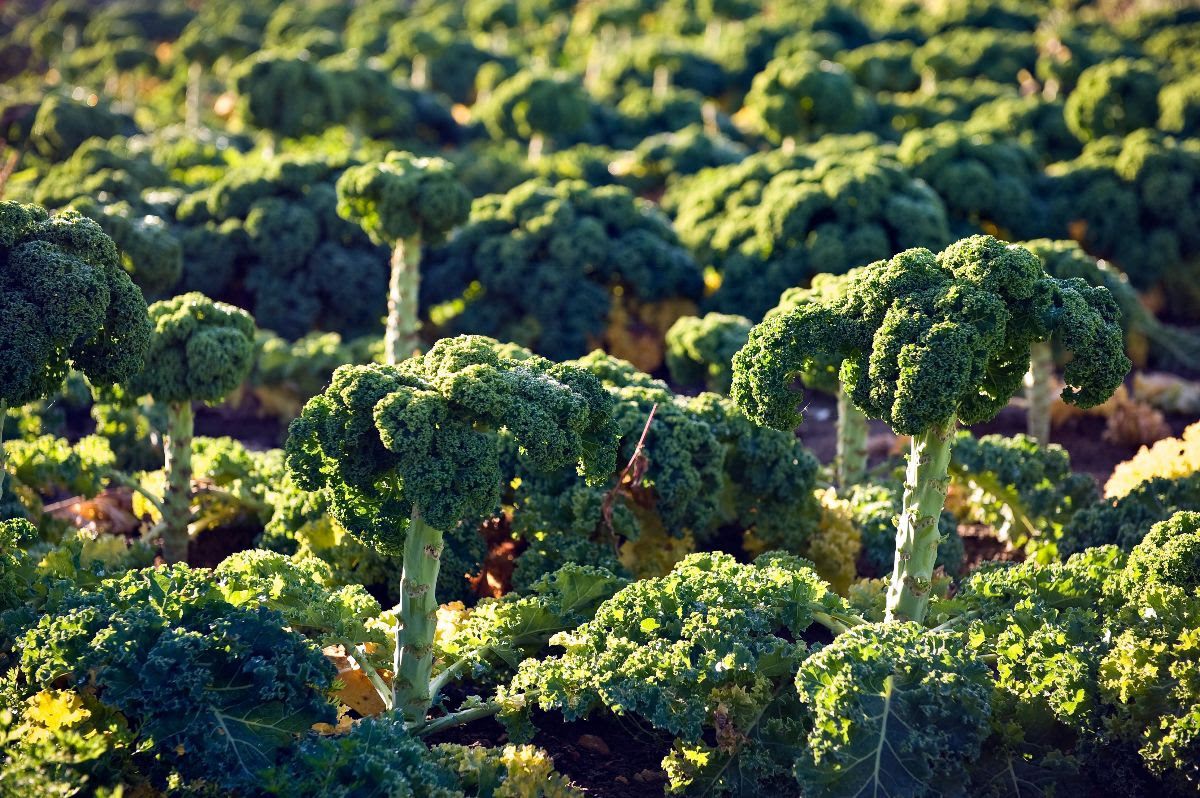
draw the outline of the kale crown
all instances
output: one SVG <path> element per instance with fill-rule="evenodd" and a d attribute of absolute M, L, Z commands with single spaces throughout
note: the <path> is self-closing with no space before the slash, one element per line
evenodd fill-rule
<path fill-rule="evenodd" d="M 124 381 L 141 369 L 150 341 L 151 329 L 143 296 L 123 269 L 115 244 L 95 222 L 71 210 L 51 218 L 40 206 L 0 201 L 0 400 L 16 406 L 56 392 L 71 368 L 84 372 L 94 384 L 103 385 Z"/>
<path fill-rule="evenodd" d="M 255 351 L 255 325 L 252 316 L 239 308 L 209 299 L 202 294 L 192 292 L 150 305 L 149 313 L 153 326 L 153 335 L 144 370 L 129 382 L 130 395 L 150 395 L 160 402 L 218 402 L 240 385 L 249 374 Z"/>
<path fill-rule="evenodd" d="M 455 227 L 466 221 L 471 209 L 471 193 L 456 179 L 453 165 L 441 158 L 420 158 L 406 152 L 391 152 L 382 161 L 349 167 L 337 181 L 337 215 L 359 224 L 375 243 L 392 245 L 400 239 L 418 236 L 425 241 L 436 243 Z"/>
<path fill-rule="evenodd" d="M 599 481 L 613 472 L 618 431 L 612 419 L 612 400 L 596 377 L 580 367 L 552 362 L 481 335 L 442 339 L 426 353 L 395 365 L 345 366 L 337 370 L 327 391 L 311 400 L 291 426 L 286 449 L 289 466 L 302 489 L 327 491 L 332 516 L 366 542 L 384 552 L 399 551 L 403 541 L 396 538 L 402 520 L 416 510 L 428 525 L 444 530 L 491 513 L 499 502 L 501 482 L 500 443 L 494 431 L 506 428 L 534 469 L 553 470 L 575 463 L 583 477 Z"/>
<path fill-rule="evenodd" d="M 1101 403 L 1120 384 L 1131 364 L 1124 354 L 1119 309 L 1108 291 L 1079 280 L 1057 280 L 1046 275 L 1034 254 L 986 235 L 963 239 L 937 255 L 925 249 L 912 249 L 847 274 L 844 289 L 772 316 L 752 330 L 748 343 L 735 358 L 732 397 L 755 422 L 790 429 L 801 420 L 791 380 L 821 361 L 841 363 L 840 378 L 852 402 L 868 415 L 885 421 L 901 434 L 918 434 L 957 418 L 969 424 L 991 420 L 1021 386 L 1033 342 L 1053 339 L 1078 356 L 1064 367 L 1064 400 L 1086 408 Z"/>

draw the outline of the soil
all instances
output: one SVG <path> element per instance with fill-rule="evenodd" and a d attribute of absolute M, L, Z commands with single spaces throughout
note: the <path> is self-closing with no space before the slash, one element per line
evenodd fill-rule
<path fill-rule="evenodd" d="M 599 710 L 585 720 L 566 723 L 560 714 L 535 712 L 533 719 L 537 732 L 532 742 L 547 751 L 553 759 L 557 770 L 586 791 L 587 795 L 599 798 L 644 798 L 663 795 L 666 779 L 660 763 L 671 748 L 671 738 L 629 717 L 621 717 Z M 498 722 L 488 719 L 432 736 L 428 741 L 432 744 L 447 742 L 493 746 L 508 743 L 508 735 Z"/>

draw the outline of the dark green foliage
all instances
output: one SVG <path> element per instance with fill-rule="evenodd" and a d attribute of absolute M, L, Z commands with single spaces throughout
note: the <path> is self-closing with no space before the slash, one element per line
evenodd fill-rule
<path fill-rule="evenodd" d="M 964 500 L 973 519 L 991 525 L 1000 538 L 1021 545 L 1052 542 L 1076 512 L 1095 503 L 1098 498 L 1097 486 L 1092 477 L 1086 474 L 1072 472 L 1068 452 L 1056 443 L 1043 446 L 1027 435 L 1007 436 L 989 435 L 978 438 L 964 431 L 957 435 L 951 457 L 950 473 L 953 480 L 962 487 Z"/>
<path fill-rule="evenodd" d="M 947 121 L 966 121 L 978 108 L 1000 99 L 1016 99 L 1019 95 L 1014 86 L 981 79 L 956 79 L 930 83 L 913 92 L 878 95 L 878 135 L 892 140 L 910 130 L 925 128 Z"/>
<path fill-rule="evenodd" d="M 808 654 L 802 636 L 813 622 L 813 613 L 841 606 L 804 560 L 766 554 L 752 565 L 742 565 L 723 553 L 692 554 L 665 577 L 634 582 L 600 606 L 594 619 L 559 639 L 566 650 L 562 655 L 524 662 L 513 682 L 513 690 L 538 689 L 536 705 L 560 710 L 571 720 L 605 707 L 617 713 L 634 715 L 680 738 L 679 744 L 691 748 L 704 747 L 714 725 L 723 750 L 709 750 L 711 770 L 698 774 L 694 772 L 679 779 L 711 781 L 713 787 L 729 787 L 741 769 L 736 765 L 743 744 L 761 735 L 764 740 L 775 734 L 780 745 L 766 750 L 747 745 L 746 779 L 767 781 L 786 773 L 791 768 L 790 752 L 782 747 L 783 735 L 796 724 L 785 716 L 763 717 L 763 708 L 774 700 L 779 687 L 790 680 L 797 664 Z"/>
<path fill-rule="evenodd" d="M 1160 110 L 1158 127 L 1166 132 L 1182 136 L 1194 136 L 1200 132 L 1200 76 L 1194 74 L 1179 81 L 1166 85 L 1159 94 L 1158 102 Z"/>
<path fill-rule="evenodd" d="M 1122 139 L 1108 138 L 1091 143 L 1077 160 L 1052 166 L 1045 191 L 1051 198 L 1051 218 L 1056 230 L 1077 229 L 1083 247 L 1091 254 L 1111 260 L 1128 275 L 1134 287 L 1143 290 L 1163 280 L 1171 282 L 1170 302 L 1187 317 L 1195 317 L 1200 303 L 1191 284 L 1196 282 L 1188 265 L 1200 248 L 1200 203 L 1200 151 L 1150 131 L 1139 131 Z"/>
<path fill-rule="evenodd" d="M 1190 74 L 1198 63 L 1196 45 L 1200 40 L 1200 19 L 1192 9 L 1183 8 L 1174 12 L 1167 10 L 1160 14 L 1147 14 L 1134 21 L 1127 31 L 1140 39 L 1142 54 L 1169 67 L 1175 74 L 1183 76 Z"/>
<path fill-rule="evenodd" d="M 910 131 L 904 137 L 897 151 L 898 160 L 933 188 L 945 203 L 951 217 L 976 227 L 987 222 L 1020 238 L 1043 223 L 1033 189 L 1039 170 L 1038 158 L 1034 150 L 1009 139 L 1000 139 L 968 132 L 963 124 L 946 122 L 931 128 Z"/>
<path fill-rule="evenodd" d="M 1038 56 L 1033 34 L 1002 30 L 961 28 L 942 33 L 929 39 L 915 53 L 912 60 L 917 73 L 927 73 L 939 80 L 966 79 L 982 79 L 1011 84 L 1016 82 L 1020 71 L 1033 71 Z"/>
<path fill-rule="evenodd" d="M 401 718 L 391 713 L 359 720 L 348 734 L 332 737 L 311 735 L 290 752 L 280 765 L 263 774 L 263 781 L 258 787 L 263 795 L 276 796 L 319 795 L 334 798 L 382 798 L 394 796 L 418 796 L 432 798 L 463 798 L 453 774 L 433 757 L 425 744 L 408 733 Z"/>
<path fill-rule="evenodd" d="M 989 731 L 991 689 L 987 666 L 966 649 L 961 634 L 928 632 L 909 622 L 855 627 L 800 664 L 795 686 L 812 719 L 806 719 L 807 736 L 795 768 L 803 794 L 846 796 L 869 794 L 928 796 L 943 795 L 943 786 L 962 784 Z"/>
<path fill-rule="evenodd" d="M 354 52 L 345 52 L 323 61 L 320 68 L 327 70 L 337 95 L 340 115 L 331 119 L 330 124 L 341 123 L 347 125 L 352 135 L 363 134 L 398 144 L 433 146 L 458 142 L 462 132 L 445 104 L 434 95 L 395 83 L 391 74 L 373 62 L 362 62 Z"/>
<path fill-rule="evenodd" d="M 799 154 L 790 156 L 776 152 L 751 156 L 738 165 L 708 170 L 675 182 L 664 199 L 664 206 L 674 215 L 681 239 L 694 250 L 701 265 L 714 267 L 721 275 L 720 289 L 707 300 L 711 309 L 757 317 L 775 305 L 783 291 L 821 273 L 842 273 L 912 246 L 942 247 L 951 239 L 943 203 L 929 187 L 908 175 L 898 164 L 871 154 L 842 154 L 813 161 Z M 845 140 L 846 150 L 863 149 L 861 142 Z"/>
<path fill-rule="evenodd" d="M 273 484 L 267 500 L 274 512 L 266 525 L 259 545 L 276 552 L 319 559 L 329 568 L 328 583 L 333 586 L 364 586 L 394 604 L 401 596 L 402 564 L 400 558 L 382 554 L 347 533 L 330 518 L 327 494 L 300 489 L 289 471 Z M 461 524 L 445 533 L 436 593 L 440 601 L 471 601 L 476 595 L 467 577 L 477 574 L 486 553 L 485 540 L 476 527 L 470 524 Z"/>
<path fill-rule="evenodd" d="M 114 241 L 120 253 L 123 267 L 142 291 L 149 295 L 159 295 L 173 288 L 178 282 L 183 272 L 182 247 L 162 218 L 147 214 L 138 214 L 130 204 L 125 202 L 102 205 L 88 199 L 75 200 L 72 206 L 98 223 Z"/>
<path fill-rule="evenodd" d="M 360 227 L 338 216 L 335 182 L 347 164 L 345 160 L 309 155 L 250 160 L 226 172 L 216 182 L 186 196 L 176 209 L 176 219 L 188 226 L 181 236 L 186 267 L 183 286 L 216 298 L 246 304 L 253 312 L 258 325 L 296 339 L 316 328 L 353 336 L 377 331 L 386 309 L 387 255 L 383 248 L 373 245 Z"/>
<path fill-rule="evenodd" d="M 718 507 L 717 520 L 720 525 L 739 527 L 751 533 L 757 547 L 782 550 L 792 553 L 802 552 L 818 526 L 820 511 L 813 496 L 818 466 L 815 458 L 794 436 L 763 428 L 744 415 L 733 402 L 711 393 L 705 393 L 688 402 L 687 407 L 711 426 L 725 450 L 723 465 L 723 489 Z"/>
<path fill-rule="evenodd" d="M 89 686 L 100 700 L 121 712 L 145 743 L 170 740 L 141 758 L 140 767 L 161 779 L 172 769 L 187 779 L 209 779 L 230 789 L 248 782 L 260 770 L 275 763 L 277 753 L 316 722 L 332 722 L 335 712 L 325 696 L 333 681 L 334 670 L 317 649 L 284 628 L 284 617 L 263 608 L 238 609 L 225 602 L 208 572 L 177 566 L 170 569 L 147 569 L 102 582 L 93 592 L 66 596 L 48 606 L 46 615 L 21 639 L 22 669 L 32 683 L 43 688 L 62 678 L 72 686 Z"/>
<path fill-rule="evenodd" d="M 541 136 L 557 141 L 578 131 L 588 124 L 592 113 L 592 101 L 576 79 L 549 75 L 532 70 L 523 70 L 495 87 L 486 99 L 477 106 L 476 112 L 493 138 L 500 140 L 513 138 L 525 141 Z"/>
<path fill-rule="evenodd" d="M 779 548 L 801 553 L 819 523 L 819 509 L 813 496 L 818 463 L 793 435 L 751 424 L 727 399 L 708 393 L 689 399 L 672 393 L 665 384 L 637 371 L 629 363 L 597 351 L 575 363 L 597 375 L 615 401 L 614 415 L 621 435 L 617 464 L 625 467 L 645 429 L 645 472 L 610 501 L 612 529 L 603 522 L 605 495 L 618 480 L 615 473 L 601 486 L 589 487 L 567 470 L 537 475 L 520 470 L 521 483 L 514 491 L 513 532 L 530 542 L 531 550 L 518 557 L 517 578 L 524 584 L 574 558 L 613 569 L 612 549 L 624 541 L 636 541 L 644 534 L 688 535 L 703 546 L 723 529 L 734 529 L 753 539 L 752 549 Z M 661 563 L 634 562 L 633 567 L 653 572 L 672 561 Z M 646 427 L 651 408 L 657 405 L 653 421 Z"/>
<path fill-rule="evenodd" d="M 1162 85 L 1156 67 L 1150 62 L 1124 58 L 1118 58 L 1086 69 L 1080 75 L 1078 84 L 1067 98 L 1065 108 L 1065 117 L 1068 126 L 1081 141 L 1090 141 L 1111 135 L 1123 136 L 1140 128 L 1153 128 L 1159 119 L 1158 95 Z"/>
<path fill-rule="evenodd" d="M 248 381 L 265 409 L 278 415 L 288 421 L 297 414 L 305 401 L 319 393 L 328 383 L 334 371 L 340 365 L 368 363 L 373 359 L 373 345 L 378 343 L 377 339 L 360 339 L 345 341 L 336 333 L 312 333 L 294 342 L 289 342 L 269 332 L 259 331 L 256 342 L 255 362 Z"/>
<path fill-rule="evenodd" d="M 959 241 L 935 257 L 929 250 L 910 250 L 852 273 L 852 287 L 835 301 L 804 303 L 787 313 L 773 316 L 752 330 L 748 345 L 734 359 L 733 398 L 753 421 L 791 430 L 801 421 L 797 395 L 791 388 L 792 378 L 818 359 L 842 360 L 840 379 L 852 402 L 870 417 L 884 420 L 900 434 L 917 434 L 957 417 L 969 425 L 993 418 L 1019 388 L 1029 362 L 1030 343 L 1055 338 L 1071 351 L 1085 353 L 1064 368 L 1065 400 L 1090 407 L 1109 397 L 1131 366 L 1124 354 L 1117 307 L 1108 292 L 1079 281 L 1061 281 L 1048 277 L 1033 254 L 985 235 Z"/>
<path fill-rule="evenodd" d="M 1064 528 L 1062 540 L 1058 543 L 1059 551 L 1065 555 L 1081 551 L 1094 546 L 1115 545 L 1126 551 L 1132 550 L 1145 536 L 1152 525 L 1165 520 L 1178 511 L 1200 511 L 1200 473 L 1176 479 L 1155 477 L 1140 484 L 1120 498 L 1104 500 L 1092 506 L 1081 509 Z"/>
<path fill-rule="evenodd" d="M 116 247 L 96 223 L 70 210 L 52 218 L 41 207 L 3 201 L 0 206 L 0 348 L 0 400 L 13 407 L 55 393 L 72 367 L 86 374 L 93 385 L 101 386 L 127 380 L 142 366 L 149 345 L 151 329 L 142 295 L 121 267 Z"/>
<path fill-rule="evenodd" d="M 1038 79 L 1046 84 L 1046 90 L 1063 96 L 1074 90 L 1083 71 L 1100 63 L 1122 56 L 1136 55 L 1138 51 L 1137 43 L 1126 40 L 1106 25 L 1069 19 L 1064 19 L 1053 25 L 1046 25 L 1038 32 L 1039 52 L 1035 73 Z"/>
<path fill-rule="evenodd" d="M 604 137 L 613 147 L 634 148 L 648 136 L 680 130 L 688 126 L 706 124 L 706 117 L 711 120 L 712 126 L 727 136 L 740 137 L 740 133 L 730 120 L 714 108 L 705 109 L 706 99 L 700 94 L 692 90 L 670 87 L 665 90 L 634 88 L 622 94 L 616 104 L 614 125 L 616 129 Z"/>
<path fill-rule="evenodd" d="M 718 393 L 727 394 L 732 383 L 732 357 L 746 342 L 753 322 L 743 316 L 711 313 L 701 317 L 681 317 L 668 331 L 666 337 L 666 365 L 674 382 L 685 387 L 702 387 Z"/>
<path fill-rule="evenodd" d="M 1002 97 L 978 106 L 964 125 L 964 131 L 971 133 L 983 133 L 994 139 L 1016 140 L 1036 151 L 1040 163 L 1071 159 L 1079 154 L 1081 146 L 1066 125 L 1062 100 L 1050 101 L 1038 96 Z"/>
<path fill-rule="evenodd" d="M 626 93 L 632 87 L 651 88 L 654 84 L 656 70 L 665 69 L 669 75 L 671 85 L 694 91 L 706 97 L 720 97 L 729 85 L 730 77 L 726 67 L 706 54 L 689 47 L 673 37 L 652 36 L 636 39 L 634 43 L 605 58 L 601 79 L 614 95 Z"/>
<path fill-rule="evenodd" d="M 679 535 L 689 530 L 698 534 L 706 530 L 716 513 L 719 500 L 718 487 L 722 480 L 722 448 L 714 427 L 674 396 L 664 384 L 634 370 L 630 364 L 598 351 L 574 363 L 592 372 L 601 380 L 614 402 L 614 415 L 621 441 L 616 460 L 616 467 L 622 469 L 632 455 L 654 404 L 659 406 L 646 437 L 646 456 L 649 460 L 644 485 L 654 497 L 647 503 L 667 531 Z M 560 495 L 578 480 L 567 472 L 546 475 L 552 479 L 539 483 L 534 476 L 524 477 L 516 495 L 542 495 L 548 498 Z M 591 501 L 577 495 L 570 505 L 557 508 L 558 513 L 599 510 L 603 494 L 610 488 L 616 476 L 610 474 L 594 489 Z M 530 532 L 575 528 L 576 524 L 561 526 L 539 518 L 536 526 L 531 518 L 522 519 L 519 505 L 516 523 Z M 578 524 L 593 530 L 601 523 L 601 516 L 579 518 Z M 615 375 L 618 369 L 629 369 L 629 377 Z M 555 487 L 565 477 L 568 484 Z"/>
<path fill-rule="evenodd" d="M 851 132 L 861 128 L 868 111 L 868 101 L 844 67 L 820 58 L 816 53 L 803 52 L 773 60 L 755 77 L 744 104 L 753 113 L 762 132 L 776 144 L 785 139 L 815 140 L 825 135 Z"/>
<path fill-rule="evenodd" d="M 339 118 L 344 109 L 337 87 L 331 75 L 312 61 L 306 52 L 302 54 L 260 51 L 238 67 L 234 82 L 239 98 L 239 114 L 248 124 L 285 137 L 296 137 L 318 133 Z"/>
<path fill-rule="evenodd" d="M 916 90 L 920 84 L 920 77 L 913 65 L 913 57 L 917 47 L 913 42 L 904 40 L 896 41 L 885 40 L 868 44 L 838 55 L 838 60 L 851 74 L 857 84 L 870 91 L 908 92 Z"/>
<path fill-rule="evenodd" d="M 464 660 L 469 664 L 471 678 L 477 681 L 496 672 L 514 671 L 523 660 L 547 653 L 546 646 L 554 634 L 571 630 L 592 619 L 601 603 L 609 599 L 628 582 L 606 570 L 572 563 L 547 574 L 531 585 L 524 595 L 509 593 L 499 599 L 483 599 L 450 634 L 437 640 L 438 658 L 447 667 Z"/>
<path fill-rule="evenodd" d="M 260 45 L 261 26 L 266 19 L 258 19 L 254 9 L 250 7 L 233 8 L 225 4 L 203 6 L 196 15 L 181 32 L 174 45 L 179 57 L 188 64 L 197 63 L 209 68 L 225 59 L 242 60 Z"/>
<path fill-rule="evenodd" d="M 1145 590 L 1156 587 L 1174 588 L 1193 594 L 1200 586 L 1200 513 L 1181 511 L 1152 526 L 1144 538 L 1132 549 L 1123 571 L 1114 581 L 1114 589 L 1127 601 L 1137 597 Z"/>
<path fill-rule="evenodd" d="M 418 158 L 407 152 L 390 152 L 382 162 L 349 167 L 338 180 L 338 212 L 341 217 L 356 223 L 378 244 L 394 245 L 397 240 L 418 237 L 424 242 L 437 243 L 452 229 L 465 221 L 470 210 L 471 196 L 455 178 L 453 165 L 439 158 Z"/>
<path fill-rule="evenodd" d="M 154 332 L 143 370 L 127 384 L 129 396 L 151 395 L 159 402 L 177 403 L 196 401 L 217 403 L 243 383 L 253 363 L 255 329 L 253 317 L 238 308 L 211 300 L 201 294 L 191 293 L 155 303 L 149 310 Z"/>
<path fill-rule="evenodd" d="M 433 90 L 444 94 L 457 103 L 472 103 L 476 95 L 476 76 L 484 65 L 495 63 L 501 64 L 511 72 L 516 72 L 516 61 L 510 57 L 498 55 L 477 45 L 465 31 L 453 28 L 449 24 L 431 25 L 427 14 L 399 21 L 386 32 L 387 41 L 385 58 L 388 62 L 408 71 L 411 76 L 414 72 L 414 61 L 419 58 L 424 59 L 424 69 L 428 85 Z"/>
<path fill-rule="evenodd" d="M 1162 323 L 1146 307 L 1126 276 L 1106 262 L 1091 257 L 1075 241 L 1055 241 L 1042 239 L 1021 244 L 1038 256 L 1048 274 L 1059 279 L 1080 278 L 1092 285 L 1107 288 L 1119 306 L 1122 316 L 1121 322 L 1126 334 L 1127 346 L 1132 352 L 1138 345 L 1138 339 L 1143 338 L 1149 342 L 1155 360 L 1171 365 L 1179 365 L 1189 368 L 1200 368 L 1200 336 L 1189 331 Z"/>
<path fill-rule="evenodd" d="M 41 156 L 52 162 L 65 161 L 87 139 L 97 137 L 105 139 L 132 132 L 134 125 L 132 119 L 122 114 L 117 114 L 103 107 L 90 105 L 55 93 L 50 93 L 40 103 L 30 131 L 28 144 Z"/>
<path fill-rule="evenodd" d="M 1042 5 L 1024 0 L 966 0 L 950 5 L 936 7 L 912 4 L 871 1 L 864 3 L 860 12 L 864 20 L 874 29 L 898 37 L 923 39 L 942 31 L 958 28 L 999 29 L 1009 31 L 1032 31 L 1037 27 L 1040 13 L 1045 10 Z"/>
<path fill-rule="evenodd" d="M 621 186 L 591 188 L 579 181 L 564 181 L 553 185 L 534 179 L 502 195 L 491 195 L 475 200 L 470 220 L 449 242 L 428 252 L 423 261 L 422 307 L 460 299 L 466 304 L 445 326 L 449 331 L 478 333 L 515 341 L 555 359 L 583 355 L 605 329 L 617 286 L 623 298 L 649 303 L 675 298 L 697 299 L 703 289 L 700 272 L 690 255 L 680 246 L 667 219 Z"/>
<path fill-rule="evenodd" d="M 405 521 L 416 506 L 429 526 L 451 531 L 461 522 L 472 524 L 492 514 L 499 502 L 501 477 L 498 446 L 493 430 L 507 429 L 521 445 L 523 458 L 533 470 L 553 470 L 576 463 L 587 480 L 600 480 L 614 469 L 616 431 L 610 416 L 611 402 L 594 377 L 576 366 L 556 365 L 536 356 L 507 357 L 498 343 L 479 335 L 440 340 L 429 352 L 394 366 L 348 366 L 338 369 L 327 392 L 311 400 L 291 426 L 287 443 L 288 463 L 302 489 L 326 491 L 330 514 L 348 529 L 381 552 L 400 551 Z"/>
<path fill-rule="evenodd" d="M 860 527 L 862 546 L 857 565 L 859 577 L 876 578 L 887 576 L 892 570 L 895 558 L 897 518 L 902 509 L 902 493 L 897 486 L 869 483 L 854 486 L 849 498 L 855 522 Z M 946 574 L 956 576 L 962 572 L 965 558 L 964 544 L 958 532 L 956 518 L 944 510 L 939 519 L 940 540 L 935 565 L 943 569 Z"/>
<path fill-rule="evenodd" d="M 640 190 L 652 191 L 663 188 L 675 179 L 692 175 L 704 169 L 735 164 L 748 154 L 744 147 L 718 133 L 710 133 L 700 125 L 690 125 L 673 132 L 656 134 L 643 139 L 634 149 L 628 160 L 620 159 L 610 167 Z"/>
<path fill-rule="evenodd" d="M 137 204 L 143 191 L 149 188 L 163 185 L 169 180 L 166 172 L 152 160 L 148 152 L 136 150 L 129 139 L 117 138 L 89 138 L 81 144 L 68 159 L 51 167 L 35 187 L 33 197 L 36 202 L 50 208 L 61 208 L 80 198 L 88 200 L 101 197 L 107 202 L 122 200 Z"/>

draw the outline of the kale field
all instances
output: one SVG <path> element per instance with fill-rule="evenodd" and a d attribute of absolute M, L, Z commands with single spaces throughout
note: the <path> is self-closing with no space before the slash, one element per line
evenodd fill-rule
<path fill-rule="evenodd" d="M 1183 798 L 1200 795 L 1200 0 L 4 0 L 0 14 L 0 798 L 547 798 L 681 796 L 748 798 Z"/>

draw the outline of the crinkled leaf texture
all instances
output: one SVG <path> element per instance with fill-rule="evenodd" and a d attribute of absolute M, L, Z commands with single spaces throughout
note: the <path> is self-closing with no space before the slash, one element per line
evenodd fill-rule
<path fill-rule="evenodd" d="M 804 794 L 835 798 L 860 798 L 864 797 L 911 798 L 963 794 L 969 764 L 977 758 L 989 730 L 991 688 L 986 666 L 967 651 L 962 636 L 929 632 L 913 624 L 895 623 L 856 627 L 802 663 L 795 681 L 801 700 L 812 711 L 811 732 L 794 771 Z"/>

